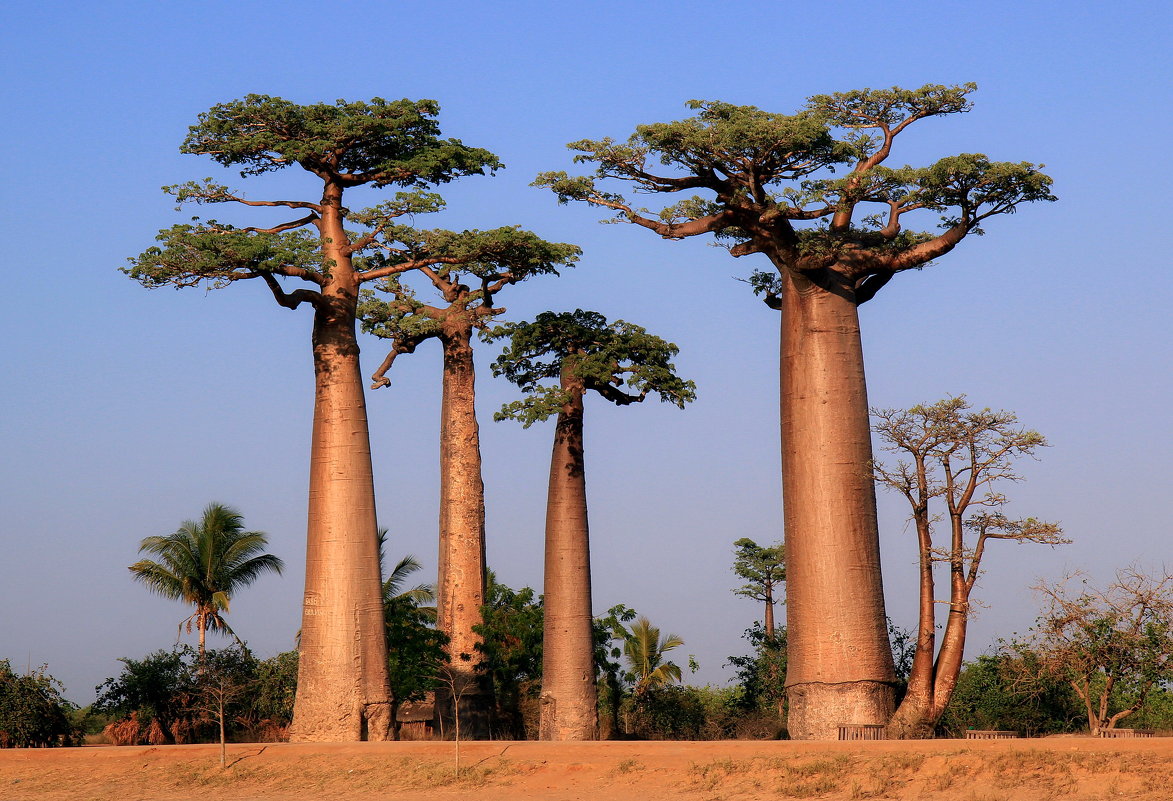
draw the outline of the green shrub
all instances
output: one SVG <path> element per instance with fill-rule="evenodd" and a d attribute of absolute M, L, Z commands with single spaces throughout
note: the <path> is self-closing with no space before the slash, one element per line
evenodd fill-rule
<path fill-rule="evenodd" d="M 80 734 L 72 719 L 76 708 L 61 696 L 62 685 L 46 672 L 46 665 L 23 676 L 14 673 L 8 660 L 0 660 L 0 747 L 43 747 L 73 744 Z"/>

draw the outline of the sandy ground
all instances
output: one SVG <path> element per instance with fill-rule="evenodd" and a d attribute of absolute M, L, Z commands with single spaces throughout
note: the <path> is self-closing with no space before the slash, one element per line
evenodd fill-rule
<path fill-rule="evenodd" d="M 1044 740 L 821 743 L 742 741 L 696 742 L 611 742 L 560 744 L 529 742 L 481 742 L 461 744 L 461 776 L 455 777 L 455 750 L 452 742 L 229 745 L 227 769 L 220 769 L 218 746 L 92 747 L 65 749 L 0 750 L 0 801 L 50 800 L 55 801 L 307 801 L 332 798 L 341 801 L 477 799 L 483 801 L 546 799 L 553 801 L 619 801 L 811 798 L 830 799 L 923 799 L 927 801 L 1016 801 L 1138 799 L 1173 800 L 1173 738 L 1104 741 L 1087 738 L 1053 738 Z"/>

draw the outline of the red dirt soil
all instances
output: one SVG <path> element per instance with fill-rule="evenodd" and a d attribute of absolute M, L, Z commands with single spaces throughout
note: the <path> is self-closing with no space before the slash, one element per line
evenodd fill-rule
<path fill-rule="evenodd" d="M 881 798 L 926 801 L 1042 801 L 1054 799 L 1165 801 L 1173 797 L 1173 739 L 1099 740 L 1088 738 L 1050 738 L 1041 740 L 814 743 L 759 741 L 550 743 L 538 742 L 478 742 L 461 744 L 461 777 L 454 777 L 455 749 L 452 742 L 321 744 L 233 744 L 228 747 L 228 768 L 220 768 L 218 745 L 0 750 L 0 801 L 174 801 L 205 798 L 220 801 L 342 801 L 476 799 L 480 801 L 587 801 L 674 799 L 705 801 L 794 798 L 849 799 Z"/>

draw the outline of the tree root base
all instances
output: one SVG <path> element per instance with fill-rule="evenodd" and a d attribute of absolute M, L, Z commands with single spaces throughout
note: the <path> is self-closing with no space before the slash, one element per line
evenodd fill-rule
<path fill-rule="evenodd" d="M 788 727 L 790 738 L 796 740 L 838 740 L 840 725 L 886 725 L 893 714 L 893 689 L 889 683 L 874 681 L 857 681 L 835 684 L 814 682 L 788 686 L 787 693 L 789 704 Z"/>

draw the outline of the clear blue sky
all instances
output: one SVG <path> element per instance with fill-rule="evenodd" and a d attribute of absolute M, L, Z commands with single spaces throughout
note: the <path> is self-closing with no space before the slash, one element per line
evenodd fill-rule
<path fill-rule="evenodd" d="M 266 577 L 233 601 L 231 624 L 263 656 L 290 648 L 299 623 L 311 385 L 307 314 L 278 308 L 261 285 L 242 284 L 221 292 L 144 290 L 117 271 L 162 228 L 180 220 L 159 186 L 218 173 L 209 162 L 177 152 L 187 127 L 209 106 L 254 92 L 308 102 L 385 97 L 436 98 L 445 133 L 499 153 L 508 169 L 444 189 L 450 209 L 430 225 L 473 229 L 515 224 L 585 248 L 582 264 L 562 279 L 536 279 L 501 296 L 513 320 L 551 309 L 589 308 L 643 325 L 680 345 L 679 369 L 697 382 L 700 398 L 691 408 L 590 406 L 586 434 L 597 609 L 624 602 L 682 637 L 703 668 L 696 681 L 724 682 L 723 660 L 743 649 L 740 633 L 760 614 L 754 602 L 732 596 L 731 541 L 744 536 L 771 543 L 780 533 L 776 316 L 733 279 L 758 266 L 697 241 L 670 243 L 628 226 L 600 226 L 591 208 L 563 207 L 528 183 L 538 171 L 571 168 L 566 141 L 626 135 L 639 123 L 681 118 L 689 98 L 721 99 L 789 113 L 812 94 L 868 87 L 978 81 L 974 112 L 910 129 L 893 161 L 920 164 L 961 151 L 1045 163 L 1061 202 L 1020 210 L 923 271 L 900 276 L 862 310 L 872 405 L 900 407 L 965 392 L 976 405 L 1012 409 L 1053 443 L 1011 493 L 1013 513 L 1063 521 L 1075 544 L 1059 549 L 1006 545 L 990 553 L 970 654 L 1032 623 L 1036 605 L 1026 585 L 1080 567 L 1101 578 L 1129 562 L 1160 567 L 1170 553 L 1170 276 L 1158 139 L 1170 131 L 1169 12 L 1161 2 L 798 3 L 598 2 L 568 6 L 534 2 L 67 2 L 7 3 L 3 11 L 0 233 L 3 243 L 3 416 L 0 429 L 0 658 L 48 667 L 82 704 L 122 658 L 172 644 L 183 606 L 151 596 L 126 573 L 141 537 L 169 533 L 213 499 L 238 506 L 290 567 L 283 578 Z M 369 396 L 381 523 L 391 529 L 391 554 L 415 553 L 435 575 L 439 352 L 429 345 L 395 366 L 394 385 Z M 491 422 L 511 388 L 489 377 L 487 346 L 479 361 L 490 564 L 507 584 L 538 586 L 550 427 Z M 906 627 L 914 621 L 913 541 L 896 498 L 881 504 L 889 615 Z M 312 183 L 295 175 L 235 181 L 257 198 L 313 191 Z M 363 342 L 367 372 L 383 357 L 381 342 Z"/>

